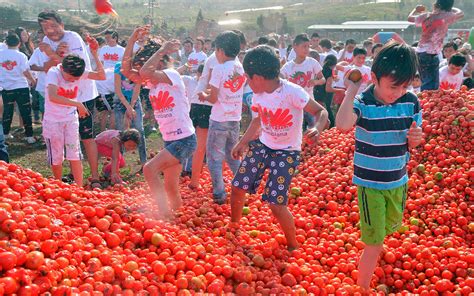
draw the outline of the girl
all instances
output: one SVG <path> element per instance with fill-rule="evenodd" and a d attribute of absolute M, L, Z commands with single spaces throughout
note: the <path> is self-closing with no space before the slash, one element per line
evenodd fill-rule
<path fill-rule="evenodd" d="M 135 150 L 140 143 L 141 139 L 141 133 L 135 129 L 128 129 L 123 131 L 115 130 L 107 130 L 96 136 L 95 141 L 97 145 L 99 156 L 109 157 L 113 160 L 111 163 L 103 167 L 102 171 L 105 177 L 110 177 L 112 183 L 116 184 L 118 183 L 122 183 L 122 179 L 118 170 L 126 165 L 125 160 L 122 154 L 122 150 L 131 151 Z M 97 185 L 91 184 L 94 187 L 98 187 Z"/>
<path fill-rule="evenodd" d="M 146 180 L 151 190 L 152 197 L 157 201 L 159 209 L 159 218 L 167 219 L 171 218 L 171 210 L 177 210 L 182 204 L 181 196 L 179 190 L 179 177 L 182 170 L 182 165 L 193 153 L 196 147 L 196 141 L 195 130 L 189 115 L 190 105 L 185 93 L 185 86 L 177 70 L 167 68 L 170 54 L 177 51 L 180 45 L 179 41 L 174 40 L 154 49 L 158 49 L 139 71 L 140 78 L 150 86 L 150 100 L 154 111 L 154 115 L 165 143 L 165 148 L 151 160 L 145 164 L 143 171 Z M 142 27 L 135 30 L 129 41 L 133 45 L 137 39 L 147 29 Z M 164 173 L 164 185 L 159 173 Z M 146 61 L 146 57 L 138 55 L 138 59 L 142 58 Z M 136 75 L 135 71 L 131 71 L 132 75 Z"/>
<path fill-rule="evenodd" d="M 324 61 L 322 72 L 326 82 L 324 85 L 316 86 L 314 89 L 314 94 L 315 100 L 323 105 L 326 109 L 328 113 L 330 124 L 329 128 L 334 127 L 335 123 L 335 119 L 332 110 L 332 102 L 334 94 L 338 94 L 344 96 L 345 89 L 338 88 L 334 88 L 333 85 L 334 81 L 333 72 L 337 64 L 337 57 L 331 54 L 326 57 Z"/>
<path fill-rule="evenodd" d="M 33 41 L 30 37 L 29 33 L 22 27 L 16 27 L 15 32 L 18 36 L 20 39 L 20 44 L 19 51 L 25 54 L 28 58 L 29 59 L 33 53 L 34 49 Z"/>

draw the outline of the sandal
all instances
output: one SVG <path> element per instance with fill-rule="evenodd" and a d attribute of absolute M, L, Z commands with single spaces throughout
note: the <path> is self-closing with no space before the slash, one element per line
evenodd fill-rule
<path fill-rule="evenodd" d="M 99 181 L 101 180 L 93 179 L 90 181 L 90 185 L 92 189 L 97 189 L 95 188 L 102 189 L 102 183 Z"/>

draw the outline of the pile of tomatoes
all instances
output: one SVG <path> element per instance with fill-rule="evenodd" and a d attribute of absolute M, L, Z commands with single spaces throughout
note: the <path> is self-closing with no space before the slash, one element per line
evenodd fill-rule
<path fill-rule="evenodd" d="M 359 211 L 357 201 L 357 188 L 351 183 L 354 146 L 353 134 L 332 129 L 323 133 L 318 146 L 305 146 L 302 154 L 304 159 L 292 184 L 289 207 L 294 216 L 300 248 L 290 253 L 285 249 L 285 238 L 270 210 L 260 199 L 263 188 L 256 194 L 248 196 L 239 230 L 229 227 L 230 205 L 215 205 L 212 201 L 210 175 L 204 172 L 201 190 L 188 190 L 186 180 L 180 185 L 184 204 L 172 223 L 153 220 L 156 207 L 148 194 L 146 185 L 138 183 L 131 187 L 116 186 L 106 191 L 89 191 L 46 178 L 37 173 L 13 164 L 0 163 L 0 294 L 36 295 L 47 292 L 57 295 L 189 295 L 195 292 L 253 294 L 351 295 L 356 291 L 357 263 L 364 244 L 359 241 Z M 373 279 L 374 290 L 381 294 L 405 292 L 427 295 L 453 291 L 460 295 L 468 295 L 474 291 L 474 193 L 471 185 L 474 178 L 472 151 L 474 144 L 474 92 L 457 92 L 444 91 L 419 94 L 423 109 L 425 140 L 420 147 L 412 151 L 412 157 L 408 165 L 410 176 L 404 223 L 398 232 L 386 239 L 385 248 Z"/>

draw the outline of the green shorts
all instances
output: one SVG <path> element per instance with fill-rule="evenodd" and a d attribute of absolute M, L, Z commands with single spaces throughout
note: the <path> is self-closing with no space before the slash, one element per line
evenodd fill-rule
<path fill-rule="evenodd" d="M 358 186 L 358 198 L 360 217 L 361 240 L 368 245 L 379 245 L 383 243 L 385 236 L 389 235 L 397 231 L 402 226 L 403 212 L 406 204 L 407 188 L 406 184 L 397 188 L 388 190 L 380 190 Z"/>

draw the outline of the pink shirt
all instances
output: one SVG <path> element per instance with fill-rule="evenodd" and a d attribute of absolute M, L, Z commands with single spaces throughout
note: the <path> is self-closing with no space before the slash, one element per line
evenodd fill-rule
<path fill-rule="evenodd" d="M 443 41 L 448 31 L 448 26 L 452 24 L 457 20 L 458 16 L 452 12 L 448 12 L 442 11 L 438 13 L 427 12 L 419 15 L 415 18 L 415 25 L 422 28 L 422 32 L 418 46 L 416 50 L 418 52 L 425 52 L 429 54 L 439 54 L 442 50 L 443 45 Z"/>
<path fill-rule="evenodd" d="M 97 145 L 101 145 L 106 146 L 110 148 L 112 148 L 112 139 L 114 138 L 118 138 L 120 133 L 120 131 L 118 130 L 106 130 L 97 135 L 95 139 Z"/>

